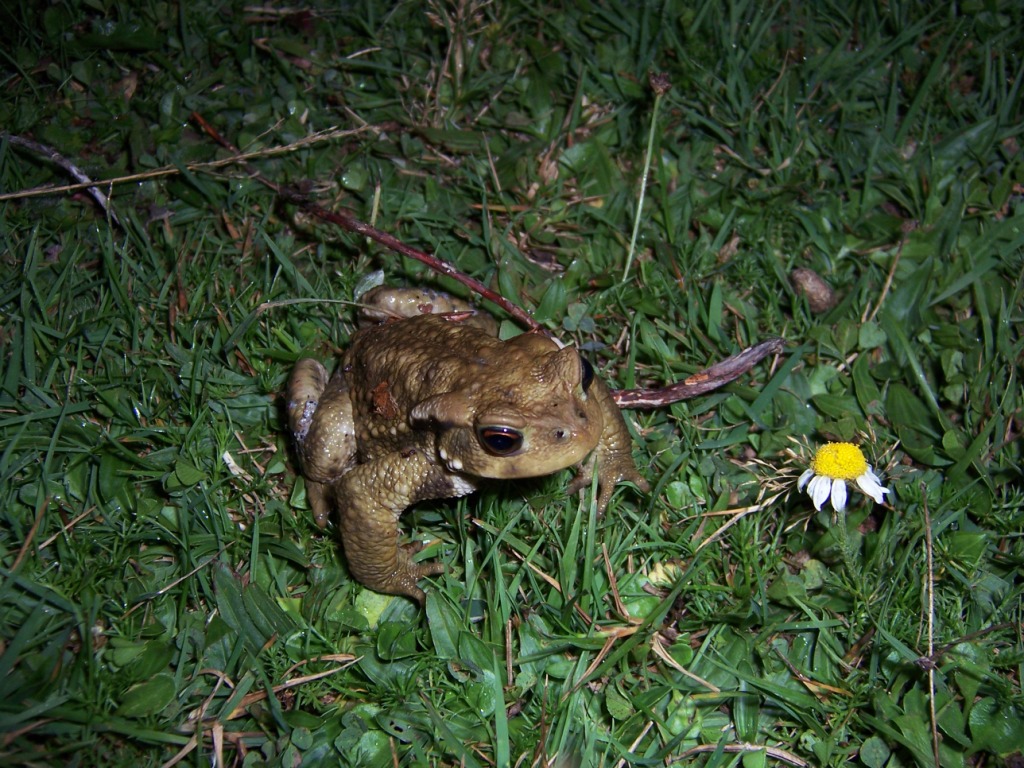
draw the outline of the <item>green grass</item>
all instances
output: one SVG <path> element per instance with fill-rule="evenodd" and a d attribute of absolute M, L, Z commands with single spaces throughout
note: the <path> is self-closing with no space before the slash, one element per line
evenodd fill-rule
<path fill-rule="evenodd" d="M 1021 154 L 1024 13 L 1017 3 L 658 3 L 316 3 L 291 13 L 249 5 L 55 1 L 0 11 L 0 127 L 47 144 L 99 181 L 167 167 L 170 174 L 106 187 L 123 229 L 82 192 L 0 198 L 0 763 L 7 765 L 345 765 L 793 765 L 934 766 L 995 765 L 1020 765 L 1023 750 L 1024 389 L 1024 165 Z M 195 110 L 245 152 L 286 146 L 333 127 L 352 132 L 254 160 L 261 173 L 454 262 L 583 347 L 613 386 L 653 385 L 682 378 L 774 334 L 789 341 L 785 353 L 715 394 L 630 416 L 637 460 L 654 491 L 621 490 L 603 519 L 565 492 L 568 474 L 413 508 L 403 523 L 449 571 L 429 584 L 426 608 L 366 592 L 349 578 L 336 540 L 312 524 L 283 432 L 280 391 L 298 356 L 335 357 L 353 329 L 352 288 L 375 269 L 390 282 L 453 287 L 417 264 L 300 216 L 237 166 L 201 166 L 227 155 L 189 119 Z M 884 508 L 854 493 L 845 515 L 818 513 L 794 484 L 815 447 L 834 439 L 858 442 L 894 494 Z M 51 162 L 0 139 L 0 196 L 73 180 Z M 836 290 L 837 306 L 816 316 L 788 281 L 793 267 L 812 268 Z M 672 83 L 655 109 L 650 72 Z"/>

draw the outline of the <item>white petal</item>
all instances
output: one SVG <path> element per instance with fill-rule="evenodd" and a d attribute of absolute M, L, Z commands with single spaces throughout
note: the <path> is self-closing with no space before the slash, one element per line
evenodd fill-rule
<path fill-rule="evenodd" d="M 814 470 L 808 469 L 802 473 L 798 481 L 798 489 L 802 491 L 810 480 L 814 477 Z"/>
<path fill-rule="evenodd" d="M 823 505 L 829 496 L 830 491 L 831 481 L 827 476 L 816 476 L 811 480 L 807 491 L 812 499 L 816 509 L 820 511 Z"/>
<path fill-rule="evenodd" d="M 831 502 L 833 507 L 838 513 L 845 509 L 847 498 L 847 490 L 845 481 L 836 478 L 832 483 L 831 488 Z"/>
<path fill-rule="evenodd" d="M 880 504 L 884 502 L 884 494 L 890 493 L 889 489 L 881 485 L 880 480 L 869 467 L 866 472 L 857 478 L 857 483 L 859 487 L 864 493 L 872 498 L 875 502 Z"/>

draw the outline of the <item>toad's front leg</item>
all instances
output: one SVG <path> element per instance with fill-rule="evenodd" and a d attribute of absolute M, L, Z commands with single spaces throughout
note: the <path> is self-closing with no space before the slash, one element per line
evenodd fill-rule
<path fill-rule="evenodd" d="M 399 546 L 398 520 L 405 509 L 419 500 L 456 497 L 472 492 L 476 486 L 461 477 L 444 472 L 418 448 L 388 454 L 354 468 L 328 489 L 333 504 L 337 507 L 343 547 L 350 571 L 359 582 L 374 591 L 411 597 L 423 605 L 425 594 L 416 584 L 419 579 L 444 572 L 441 563 L 413 563 L 416 546 Z"/>
<path fill-rule="evenodd" d="M 596 398 L 600 405 L 603 416 L 603 427 L 600 439 L 591 457 L 580 465 L 578 474 L 568 489 L 570 493 L 575 493 L 590 485 L 595 469 L 598 477 L 598 514 L 604 514 L 617 483 L 625 481 L 632 482 L 643 492 L 649 491 L 650 486 L 637 469 L 632 456 L 632 440 L 622 414 L 612 398 L 611 394 L 603 382 L 595 380 L 591 388 L 590 396 Z"/>

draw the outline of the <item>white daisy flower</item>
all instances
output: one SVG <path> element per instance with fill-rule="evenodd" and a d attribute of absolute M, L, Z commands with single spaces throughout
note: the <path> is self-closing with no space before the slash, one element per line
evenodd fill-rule
<path fill-rule="evenodd" d="M 837 512 L 845 509 L 847 498 L 847 482 L 855 481 L 859 489 L 878 503 L 883 503 L 884 495 L 891 492 L 888 488 L 883 487 L 879 478 L 868 463 L 862 451 L 853 443 L 827 443 L 815 453 L 809 468 L 799 478 L 798 487 L 801 491 L 806 487 L 816 509 L 820 511 L 826 500 L 831 499 L 832 506 Z"/>

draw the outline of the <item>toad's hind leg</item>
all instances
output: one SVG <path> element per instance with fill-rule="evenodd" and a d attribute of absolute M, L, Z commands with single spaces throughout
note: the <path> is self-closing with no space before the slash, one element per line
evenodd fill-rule
<path fill-rule="evenodd" d="M 322 396 L 329 383 L 328 373 L 322 364 L 310 357 L 298 360 L 291 373 L 286 388 L 286 407 L 289 431 L 298 444 L 303 443 L 308 435 Z"/>
<path fill-rule="evenodd" d="M 317 522 L 322 527 L 328 522 L 329 506 L 324 496 L 324 485 L 338 480 L 353 465 L 356 445 L 352 407 L 346 380 L 340 372 L 329 379 L 325 368 L 315 360 L 307 358 L 297 362 L 288 382 L 286 406 L 289 430 L 294 440 L 303 475 L 307 480 L 307 494 Z"/>
<path fill-rule="evenodd" d="M 327 372 L 318 361 L 306 357 L 298 361 L 289 379 L 287 394 L 287 405 L 289 428 L 297 444 L 305 476 L 318 482 L 327 483 L 336 480 L 351 467 L 356 448 L 353 412 L 347 381 L 340 371 L 328 379 Z"/>

